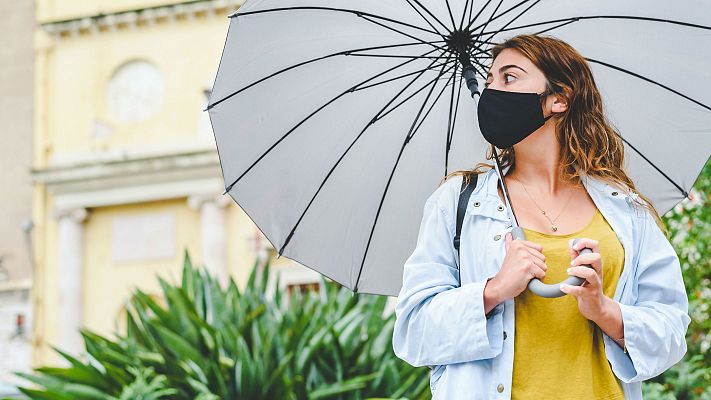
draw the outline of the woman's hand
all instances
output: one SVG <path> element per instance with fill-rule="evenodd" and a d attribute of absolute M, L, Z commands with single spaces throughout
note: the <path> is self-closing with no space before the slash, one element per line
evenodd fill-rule
<path fill-rule="evenodd" d="M 500 302 L 517 296 L 527 288 L 528 284 L 534 277 L 542 280 L 545 276 L 545 272 L 547 268 L 545 261 L 545 257 L 542 252 L 542 246 L 534 242 L 523 240 L 513 240 L 511 232 L 507 232 L 505 236 L 505 243 L 506 253 L 500 270 L 493 279 L 489 282 L 495 289 L 498 302 Z"/>
<path fill-rule="evenodd" d="M 585 279 L 581 286 L 561 285 L 560 290 L 575 297 L 578 303 L 578 307 L 581 314 L 588 319 L 592 321 L 596 321 L 600 319 L 606 311 L 607 303 L 607 299 L 602 290 L 603 277 L 601 256 L 599 253 L 599 242 L 588 238 L 580 238 L 574 247 L 570 246 L 571 240 L 569 244 L 569 252 L 571 256 L 571 266 L 568 270 L 568 274 Z M 580 255 L 579 251 L 586 247 L 592 249 L 591 253 Z M 583 265 L 590 264 L 592 269 Z"/>

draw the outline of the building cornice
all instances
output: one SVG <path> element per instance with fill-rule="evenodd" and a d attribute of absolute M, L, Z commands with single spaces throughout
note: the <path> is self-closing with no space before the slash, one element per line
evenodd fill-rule
<path fill-rule="evenodd" d="M 96 34 L 115 31 L 121 29 L 134 29 L 140 26 L 152 26 L 159 23 L 174 22 L 180 19 L 185 19 L 189 20 L 202 17 L 208 17 L 222 14 L 227 15 L 240 7 L 244 0 L 194 0 L 180 3 L 107 13 L 102 13 L 94 15 L 62 20 L 40 22 L 39 27 L 48 34 L 56 38 L 77 36 L 85 34 Z"/>
<path fill-rule="evenodd" d="M 17 291 L 24 290 L 28 290 L 32 288 L 32 280 L 28 278 L 27 279 L 6 281 L 0 282 L 0 293 L 3 292 Z"/>
<path fill-rule="evenodd" d="M 118 160 L 86 162 L 31 170 L 32 181 L 36 184 L 44 185 L 54 197 L 55 213 L 60 213 L 66 210 L 135 203 L 202 195 L 214 195 L 222 193 L 224 189 L 219 160 L 216 150 L 212 149 Z"/>

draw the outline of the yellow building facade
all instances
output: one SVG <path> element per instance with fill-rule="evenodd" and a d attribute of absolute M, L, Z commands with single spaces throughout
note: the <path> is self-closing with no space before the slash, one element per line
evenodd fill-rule
<path fill-rule="evenodd" d="M 35 37 L 35 98 L 32 179 L 34 183 L 33 212 L 35 243 L 33 354 L 33 365 L 56 364 L 60 359 L 50 346 L 76 353 L 84 350 L 78 328 L 85 327 L 105 336 L 123 328 L 120 323 L 122 306 L 135 287 L 160 296 L 157 274 L 170 281 L 179 281 L 184 251 L 189 251 L 192 261 L 224 279 L 231 277 L 242 287 L 258 256 L 272 258 L 273 274 L 282 273 L 282 285 L 316 282 L 318 274 L 285 258 L 275 260 L 273 249 L 248 217 L 224 192 L 218 156 L 205 107 L 221 55 L 229 21 L 227 16 L 238 8 L 242 0 L 210 0 L 178 2 L 140 0 L 79 2 L 71 0 L 36 0 L 37 31 Z"/>

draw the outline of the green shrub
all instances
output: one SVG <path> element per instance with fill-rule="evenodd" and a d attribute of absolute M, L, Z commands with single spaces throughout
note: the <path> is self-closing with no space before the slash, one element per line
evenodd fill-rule
<path fill-rule="evenodd" d="M 31 399 L 216 399 L 359 399 L 384 396 L 423 399 L 430 398 L 428 369 L 414 368 L 395 356 L 391 346 L 394 314 L 383 316 L 387 297 L 357 294 L 321 277 L 321 290 L 302 293 L 295 289 L 287 299 L 277 283 L 272 299 L 266 295 L 269 263 L 260 274 L 255 264 L 243 294 L 232 279 L 223 291 L 215 278 L 193 267 L 186 251 L 181 285 L 172 285 L 158 277 L 167 307 L 162 307 L 142 290 L 135 290 L 127 306 L 127 330 L 112 340 L 86 330 L 81 330 L 87 353 L 80 359 L 55 348 L 71 365 L 65 368 L 49 367 L 36 368 L 34 374 L 15 373 L 38 386 L 18 388 Z"/>

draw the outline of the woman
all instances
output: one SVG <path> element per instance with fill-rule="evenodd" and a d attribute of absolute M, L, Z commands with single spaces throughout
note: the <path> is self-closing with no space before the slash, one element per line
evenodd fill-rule
<path fill-rule="evenodd" d="M 495 171 L 488 164 L 478 164 L 474 170 L 453 172 L 427 199 L 415 250 L 405 263 L 402 288 L 397 300 L 393 344 L 395 354 L 412 365 L 433 367 L 430 384 L 435 399 L 641 399 L 641 381 L 657 376 L 680 360 L 686 351 L 685 333 L 689 324 L 688 303 L 678 258 L 649 199 L 638 193 L 623 169 L 624 147 L 620 138 L 604 116 L 601 98 L 586 60 L 568 44 L 548 36 L 520 35 L 492 48 L 493 61 L 479 105 L 479 124 L 489 143 L 514 143 L 502 149 L 502 172 L 518 224 L 525 229 L 527 240 L 512 240 L 503 194 Z M 454 219 L 461 182 L 472 174 L 480 174 L 464 218 L 459 257 L 453 247 Z M 547 283 L 559 283 L 571 274 L 586 280 L 581 286 L 561 288 L 567 295 L 552 299 L 538 297 L 526 289 L 533 276 Z M 587 246 L 593 252 L 580 256 L 579 251 Z M 573 238 L 581 238 L 574 248 L 569 245 Z"/>

